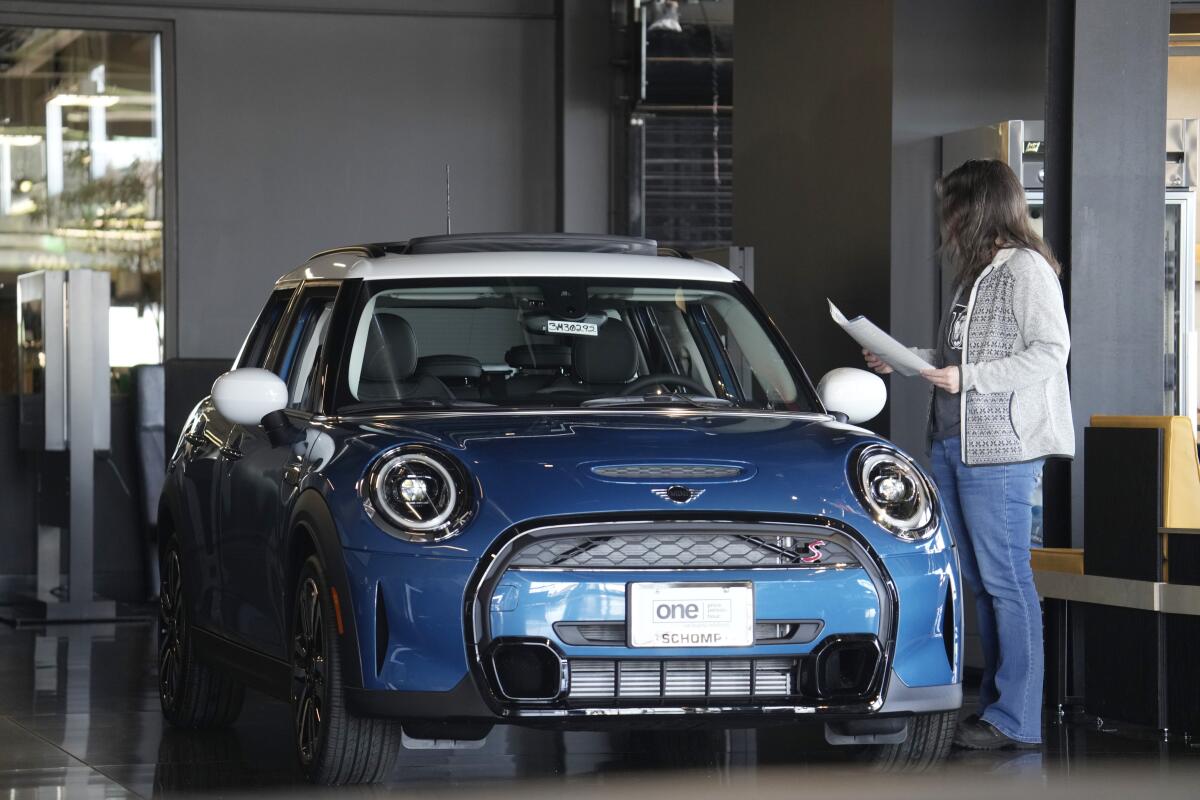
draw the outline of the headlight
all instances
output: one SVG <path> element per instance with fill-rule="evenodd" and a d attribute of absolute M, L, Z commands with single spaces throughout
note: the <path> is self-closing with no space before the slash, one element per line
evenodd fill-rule
<path fill-rule="evenodd" d="M 851 479 L 861 502 L 877 523 L 898 537 L 907 540 L 920 540 L 931 534 L 936 526 L 934 491 L 912 461 L 893 449 L 879 445 L 872 445 L 861 450 L 852 469 Z"/>
<path fill-rule="evenodd" d="M 429 542 L 442 540 L 460 532 L 470 517 L 473 507 L 470 486 L 464 471 L 455 461 L 428 448 L 411 446 L 397 449 L 383 456 L 367 478 L 365 503 L 368 513 L 390 533 L 411 542 Z"/>

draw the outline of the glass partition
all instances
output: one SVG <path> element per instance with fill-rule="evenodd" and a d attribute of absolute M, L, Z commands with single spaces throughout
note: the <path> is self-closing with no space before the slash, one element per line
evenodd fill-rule
<path fill-rule="evenodd" d="M 159 35 L 154 33 L 0 26 L 0 394 L 16 390 L 16 275 L 37 270 L 97 269 L 111 276 L 110 361 L 115 369 L 161 361 L 163 328 L 163 218 L 161 56 Z"/>

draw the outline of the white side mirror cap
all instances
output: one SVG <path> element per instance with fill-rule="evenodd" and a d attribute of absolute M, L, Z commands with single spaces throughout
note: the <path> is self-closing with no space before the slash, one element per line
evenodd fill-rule
<path fill-rule="evenodd" d="M 879 414 L 886 403 L 887 393 L 884 381 L 874 373 L 859 369 L 846 367 L 834 369 L 824 375 L 817 386 L 817 393 L 828 411 L 844 413 L 850 423 L 857 424 L 866 422 Z"/>
<path fill-rule="evenodd" d="M 212 387 L 211 395 L 218 412 L 228 421 L 245 426 L 257 426 L 266 414 L 285 408 L 288 404 L 288 392 L 286 384 L 275 374 L 267 370 L 255 368 L 241 368 L 226 373 L 217 378 Z"/>

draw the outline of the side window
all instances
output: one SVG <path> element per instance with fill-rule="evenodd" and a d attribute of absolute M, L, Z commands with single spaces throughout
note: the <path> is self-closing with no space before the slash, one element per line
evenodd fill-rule
<path fill-rule="evenodd" d="M 277 372 L 289 387 L 289 408 L 303 408 L 309 406 L 317 377 L 316 370 L 337 293 L 336 287 L 326 286 L 306 287 L 302 293 L 287 336 L 283 345 L 282 355 L 277 364 Z"/>
<path fill-rule="evenodd" d="M 250 367 L 260 368 L 264 366 L 268 348 L 278 325 L 294 293 L 295 289 L 287 288 L 273 291 L 245 341 L 235 363 L 235 368 Z"/>

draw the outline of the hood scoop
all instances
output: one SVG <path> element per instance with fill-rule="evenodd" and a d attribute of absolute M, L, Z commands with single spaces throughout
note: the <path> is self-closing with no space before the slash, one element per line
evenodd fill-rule
<path fill-rule="evenodd" d="M 641 482 L 658 483 L 666 481 L 740 481 L 752 477 L 755 471 L 750 464 L 725 463 L 608 463 L 590 465 L 589 470 L 593 476 L 601 480 L 617 482 Z"/>

